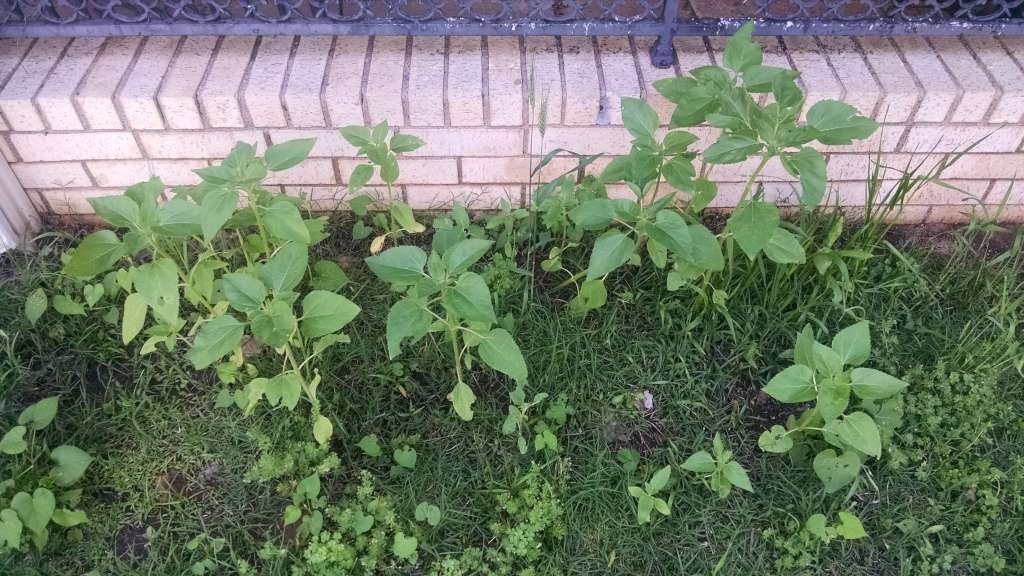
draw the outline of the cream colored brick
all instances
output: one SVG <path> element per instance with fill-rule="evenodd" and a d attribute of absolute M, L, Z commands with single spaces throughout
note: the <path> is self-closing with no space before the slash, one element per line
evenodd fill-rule
<path fill-rule="evenodd" d="M 243 89 L 243 99 L 253 126 L 268 127 L 285 126 L 287 122 L 280 96 L 294 39 L 290 36 L 264 36 L 260 39 L 251 68 Z"/>
<path fill-rule="evenodd" d="M 811 144 L 823 152 L 830 153 L 834 152 L 843 153 L 851 153 L 860 152 L 873 154 L 879 152 L 893 152 L 899 150 L 899 144 L 908 126 L 890 124 L 882 124 L 869 138 L 862 140 L 856 140 L 847 145 L 822 146 L 816 143 Z"/>
<path fill-rule="evenodd" d="M 414 184 L 458 184 L 458 172 L 457 161 L 453 158 L 404 158 L 399 161 L 400 172 L 399 177 L 395 185 Z M 346 184 L 352 171 L 357 165 L 367 163 L 365 158 L 338 158 L 337 163 L 342 179 Z M 369 182 L 373 185 L 380 185 L 379 170 L 375 170 L 375 177 Z"/>
<path fill-rule="evenodd" d="M 291 140 L 305 138 L 315 138 L 316 142 L 309 157 L 337 157 L 356 156 L 357 150 L 342 138 L 338 130 L 334 129 L 273 129 L 268 131 L 272 145 Z"/>
<path fill-rule="evenodd" d="M 336 186 L 298 186 L 284 185 L 284 192 L 289 195 L 303 198 L 305 207 L 316 212 L 332 212 L 345 209 L 347 195 L 345 190 Z"/>
<path fill-rule="evenodd" d="M 602 109 L 602 95 L 598 75 L 596 58 L 591 37 L 576 36 L 561 38 L 566 96 L 563 124 L 589 126 L 609 123 L 609 114 Z"/>
<path fill-rule="evenodd" d="M 88 201 L 89 198 L 94 198 L 118 195 L 121 191 L 113 189 L 77 188 L 70 189 L 54 189 L 42 190 L 38 193 L 52 209 L 54 214 L 65 215 L 88 215 L 95 213 Z"/>
<path fill-rule="evenodd" d="M 73 98 L 86 124 L 92 130 L 109 129 L 124 129 L 115 101 L 115 94 L 122 78 L 129 67 L 142 41 L 139 37 L 107 38 L 93 66 L 83 80 Z"/>
<path fill-rule="evenodd" d="M 292 127 L 314 127 L 325 126 L 325 121 L 321 98 L 321 94 L 328 57 L 332 43 L 332 38 L 324 36 L 301 36 L 291 66 L 283 97 Z"/>
<path fill-rule="evenodd" d="M 611 37 L 603 36 L 597 38 L 601 66 L 605 83 L 605 95 L 608 116 L 611 124 L 622 124 L 621 98 L 626 97 L 641 98 L 641 93 L 636 64 L 629 39 L 621 36 Z M 644 54 L 648 61 L 650 56 Z"/>
<path fill-rule="evenodd" d="M 970 221 L 975 211 L 975 206 L 955 205 L 936 205 L 931 207 L 927 219 L 929 223 L 965 223 Z"/>
<path fill-rule="evenodd" d="M 156 100 L 157 91 L 181 38 L 177 37 L 149 37 L 144 39 L 144 43 L 139 56 L 116 97 L 130 128 L 139 130 L 146 129 L 164 129 L 163 117 Z"/>
<path fill-rule="evenodd" d="M 923 98 L 915 116 L 915 121 L 934 122 L 943 121 L 949 114 L 961 91 L 954 80 L 946 70 L 939 59 L 923 37 L 907 36 L 899 36 L 893 38 L 918 81 L 923 91 Z"/>
<path fill-rule="evenodd" d="M 402 125 L 404 116 L 401 90 L 406 50 L 406 39 L 402 37 L 388 37 L 380 36 L 374 38 L 365 98 L 371 124 L 377 124 L 385 120 L 392 125 Z"/>
<path fill-rule="evenodd" d="M 24 189 L 33 189 L 63 187 L 87 187 L 93 185 L 87 174 L 79 162 L 49 162 L 45 163 L 14 163 L 10 166 Z"/>
<path fill-rule="evenodd" d="M 75 38 L 54 67 L 36 96 L 36 103 L 50 130 L 83 130 L 83 125 L 75 108 L 73 98 L 76 90 L 96 56 L 96 54 L 103 42 L 102 38 Z"/>
<path fill-rule="evenodd" d="M 655 67 L 651 62 L 649 55 L 650 50 L 657 39 L 657 37 L 635 37 L 637 52 L 636 62 L 639 63 L 641 77 L 640 82 L 644 98 L 658 114 L 661 125 L 668 125 L 676 105 L 663 97 L 654 87 L 654 83 L 663 79 L 674 77 L 676 73 L 673 68 L 663 69 Z"/>
<path fill-rule="evenodd" d="M 18 160 L 16 153 L 9 143 L 7 139 L 4 135 L 0 135 L 0 155 L 9 163 L 14 163 Z"/>
<path fill-rule="evenodd" d="M 445 122 L 444 107 L 444 83 L 438 80 L 443 77 L 445 54 L 445 39 L 441 37 L 419 36 L 413 38 L 408 81 L 409 123 L 414 126 L 443 126 Z"/>
<path fill-rule="evenodd" d="M 12 142 L 22 159 L 27 162 L 96 159 L 129 159 L 141 157 L 141 152 L 131 134 L 127 132 L 83 132 L 79 133 L 11 133 Z"/>
<path fill-rule="evenodd" d="M 522 128 L 461 128 L 404 128 L 402 132 L 420 137 L 425 142 L 424 146 L 413 152 L 404 154 L 402 158 L 419 156 L 442 157 L 481 156 L 507 156 L 521 154 L 524 148 L 523 140 L 524 132 Z"/>
<path fill-rule="evenodd" d="M 35 39 L 27 38 L 4 38 L 0 40 L 0 88 L 6 85 L 6 81 L 15 70 L 33 43 Z M 0 131 L 10 130 L 4 121 L 2 115 L 0 115 Z"/>
<path fill-rule="evenodd" d="M 817 38 L 817 43 L 821 51 L 821 58 L 831 63 L 832 70 L 838 79 L 843 91 L 843 101 L 855 107 L 863 114 L 869 116 L 874 115 L 881 95 L 881 89 L 871 72 L 859 48 L 851 38 L 838 36 Z"/>
<path fill-rule="evenodd" d="M 480 126 L 484 125 L 483 110 L 483 87 L 482 38 L 474 36 L 453 36 L 448 38 L 448 75 L 446 84 L 449 118 L 452 126 Z"/>
<path fill-rule="evenodd" d="M 989 217 L 995 218 L 999 223 L 1024 223 L 1024 205 L 1014 205 L 1001 207 L 997 206 L 988 206 L 988 211 Z"/>
<path fill-rule="evenodd" d="M 981 64 L 986 67 L 990 75 L 999 86 L 996 102 L 988 121 L 994 123 L 1018 123 L 1024 115 L 1024 71 L 1018 66 L 999 40 L 995 38 L 977 36 L 975 37 L 965 37 L 964 40 L 977 56 Z"/>
<path fill-rule="evenodd" d="M 239 99 L 240 86 L 251 59 L 256 40 L 255 36 L 228 36 L 223 38 L 211 63 L 208 75 L 198 92 L 198 101 L 208 125 L 215 128 L 232 127 L 243 127 L 245 124 Z"/>
<path fill-rule="evenodd" d="M 523 111 L 524 93 L 520 44 L 521 39 L 514 37 L 493 36 L 484 38 L 488 49 L 488 91 L 490 122 L 491 126 L 520 126 L 523 122 Z"/>
<path fill-rule="evenodd" d="M 1018 180 L 998 180 L 994 181 L 985 198 L 985 203 L 989 205 L 997 205 L 1005 202 L 1008 205 L 1024 205 L 1024 183 Z"/>
<path fill-rule="evenodd" d="M 867 180 L 873 168 L 872 160 L 873 156 L 869 154 L 860 153 L 862 154 L 831 154 L 828 158 L 827 173 L 830 181 L 848 181 Z"/>
<path fill-rule="evenodd" d="M 875 113 L 875 118 L 881 121 L 896 123 L 906 122 L 910 119 L 921 97 L 920 90 L 890 39 L 882 37 L 862 37 L 857 39 L 864 56 L 882 87 L 881 100 Z M 851 97 L 855 97 L 856 76 L 851 80 L 843 80 Z M 830 54 L 835 67 L 839 71 L 844 62 Z M 834 38 L 822 41 L 835 44 Z"/>
<path fill-rule="evenodd" d="M 533 136 L 533 154 L 542 155 L 553 149 L 561 148 L 582 154 L 600 154 L 623 155 L 629 152 L 632 138 L 623 126 L 592 126 L 584 127 L 562 126 L 549 126 L 543 139 L 543 148 L 541 148 L 542 139 L 535 128 Z"/>
<path fill-rule="evenodd" d="M 909 199 L 909 203 L 924 205 L 955 205 L 976 203 L 983 200 L 991 184 L 991 180 L 966 180 L 944 179 L 945 186 L 934 183 L 926 183 Z"/>
<path fill-rule="evenodd" d="M 203 127 L 203 122 L 196 98 L 196 94 L 212 56 L 218 38 L 210 36 L 191 36 L 184 39 L 164 77 L 162 85 L 157 95 L 157 100 L 168 127 L 176 129 L 198 129 Z"/>
<path fill-rule="evenodd" d="M 354 36 L 341 36 L 336 38 L 328 68 L 324 95 L 329 116 L 328 121 L 330 126 L 338 127 L 364 123 L 362 104 L 363 100 L 362 83 L 368 41 L 368 37 Z"/>
<path fill-rule="evenodd" d="M 673 44 L 676 52 L 679 69 L 686 75 L 693 69 L 706 66 L 714 65 L 715 63 L 702 37 L 680 36 L 673 39 Z M 713 39 L 714 42 L 718 42 L 718 39 Z"/>
<path fill-rule="evenodd" d="M 535 107 L 531 112 L 530 123 L 534 124 L 538 123 L 542 107 L 546 105 L 546 116 L 548 124 L 558 124 L 562 123 L 563 114 L 562 109 L 562 79 L 560 69 L 560 58 L 555 37 L 526 37 L 526 54 L 528 78 L 532 77 Z"/>
<path fill-rule="evenodd" d="M 468 184 L 496 184 L 513 183 L 544 182 L 555 178 L 578 165 L 578 161 L 570 157 L 557 157 L 544 167 L 538 174 L 531 177 L 531 171 L 540 163 L 540 158 L 531 158 L 523 156 L 503 158 L 462 158 L 462 182 Z"/>
<path fill-rule="evenodd" d="M 978 144 L 970 150 L 975 153 L 1016 152 L 1024 139 L 1024 126 L 1018 125 L 958 126 L 953 129 L 947 125 L 919 125 L 911 127 L 903 151 L 923 153 L 933 152 L 940 153 L 965 151 L 970 145 Z M 1024 176 L 1024 167 L 1020 170 Z"/>
<path fill-rule="evenodd" d="M 805 89 L 806 101 L 804 112 L 819 101 L 829 99 L 845 101 L 846 91 L 829 64 L 829 60 L 814 38 L 807 36 L 794 36 L 784 39 L 786 48 L 793 64 L 800 74 L 800 80 Z M 871 81 L 869 76 L 860 82 Z"/>
<path fill-rule="evenodd" d="M 997 90 L 961 39 L 957 37 L 936 37 L 928 40 L 934 51 L 953 75 L 960 89 L 961 99 L 957 102 L 950 118 L 952 122 L 982 122 L 997 97 Z"/>
<path fill-rule="evenodd" d="M 27 191 L 26 194 L 38 214 L 46 214 L 50 212 L 50 209 L 43 199 L 40 193 L 36 191 Z"/>
<path fill-rule="evenodd" d="M 208 130 L 195 132 L 140 132 L 138 135 L 147 157 L 161 159 L 188 158 L 224 158 L 238 141 L 263 145 L 262 135 L 257 130 L 230 130 L 218 131 Z"/>
<path fill-rule="evenodd" d="M 160 160 L 148 161 L 144 160 L 128 161 L 86 161 L 86 167 L 93 177 L 96 184 L 101 187 L 127 187 L 146 180 L 153 176 L 157 176 L 168 186 L 194 185 L 199 183 L 200 179 L 192 170 L 208 166 L 207 160 L 195 160 L 180 159 L 172 161 Z"/>
<path fill-rule="evenodd" d="M 35 94 L 43 84 L 49 72 L 57 62 L 63 50 L 70 41 L 64 38 L 43 38 L 36 41 L 9 78 L 0 93 L 0 109 L 12 130 L 33 131 L 43 131 L 45 126 L 32 100 Z"/>
<path fill-rule="evenodd" d="M 1024 164 L 1024 154 L 975 154 L 971 153 L 963 156 L 943 173 L 944 178 L 951 179 L 1012 179 L 1021 177 L 1021 168 Z"/>
<path fill-rule="evenodd" d="M 459 185 L 449 186 L 411 185 L 405 187 L 407 202 L 415 209 L 446 209 L 451 207 L 453 203 L 460 202 L 470 210 L 479 210 L 496 209 L 504 199 L 513 207 L 520 207 L 522 195 L 522 187 L 513 185 L 503 186 L 463 186 Z"/>
<path fill-rule="evenodd" d="M 932 207 L 928 206 L 907 205 L 890 213 L 886 216 L 882 217 L 883 220 L 904 224 L 919 224 L 927 220 Z"/>
<path fill-rule="evenodd" d="M 279 172 L 271 172 L 264 183 L 274 185 L 281 184 L 302 185 L 336 184 L 335 172 L 331 160 L 327 159 L 308 159 L 298 165 L 287 170 Z"/>

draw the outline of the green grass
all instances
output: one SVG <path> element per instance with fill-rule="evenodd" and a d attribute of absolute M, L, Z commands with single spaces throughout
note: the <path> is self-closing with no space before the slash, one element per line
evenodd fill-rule
<path fill-rule="evenodd" d="M 648 267 L 615 275 L 607 307 L 580 319 L 567 313 L 569 293 L 546 290 L 553 282 L 539 277 L 537 295 L 522 305 L 521 286 L 511 286 L 499 299 L 517 318 L 516 333 L 530 368 L 529 392 L 565 393 L 576 411 L 559 434 L 561 457 L 536 459 L 561 488 L 566 537 L 547 542 L 537 571 L 570 574 L 795 574 L 799 570 L 775 566 L 781 552 L 769 534 L 791 534 L 792 522 L 850 507 L 864 520 L 869 539 L 811 549 L 811 574 L 920 574 L 929 561 L 951 574 L 988 573 L 973 557 L 1000 555 L 1009 574 L 1024 574 L 1024 393 L 1020 369 L 1023 290 L 1019 237 L 944 232 L 937 238 L 882 245 L 870 261 L 853 269 L 844 290 L 835 293 L 810 264 L 793 270 L 737 259 L 734 273 L 714 287 L 728 293 L 724 311 L 694 293 L 665 291 L 663 274 Z M 287 502 L 271 482 L 245 482 L 245 475 L 261 452 L 254 430 L 280 448 L 305 435 L 309 424 L 284 411 L 259 411 L 251 417 L 213 407 L 218 384 L 209 373 L 193 373 L 182 355 L 156 354 L 141 358 L 120 346 L 118 330 L 94 318 L 65 318 L 49 313 L 35 330 L 21 316 L 24 297 L 36 287 L 60 285 L 55 258 L 45 253 L 4 257 L 0 320 L 10 344 L 0 358 L 0 429 L 6 429 L 22 407 L 48 394 L 61 394 L 61 412 L 51 436 L 58 442 L 73 442 L 97 457 L 84 480 L 83 506 L 93 522 L 65 536 L 54 536 L 47 551 L 0 559 L 2 574 L 186 574 L 205 552 L 185 547 L 199 533 L 228 539 L 218 559 L 230 575 L 233 556 L 253 563 L 260 574 L 289 574 L 287 561 L 260 559 L 263 542 L 281 543 L 281 514 Z M 496 519 L 495 497 L 529 470 L 531 458 L 519 456 L 513 440 L 498 433 L 508 404 L 508 383 L 486 370 L 473 370 L 469 382 L 479 397 L 472 423 L 457 421 L 445 397 L 454 382 L 443 344 L 427 338 L 392 362 L 386 358 L 383 326 L 392 296 L 359 264 L 350 267 L 350 295 L 364 310 L 348 329 L 352 344 L 332 348 L 323 364 L 322 402 L 335 422 L 340 467 L 324 484 L 333 501 L 358 482 L 359 469 L 372 471 L 383 493 L 410 522 L 417 502 L 431 500 L 443 509 L 440 527 L 420 529 L 420 565 L 427 566 L 471 546 L 494 546 L 488 525 Z M 796 333 L 807 322 L 830 334 L 860 318 L 872 320 L 873 366 L 908 379 L 907 414 L 892 446 L 853 495 L 825 495 L 810 469 L 758 451 L 756 437 L 785 411 L 757 391 L 782 366 Z M 645 481 L 653 471 L 708 445 L 717 430 L 751 474 L 756 492 L 719 500 L 696 479 L 674 472 L 672 515 L 641 528 L 625 488 Z M 369 460 L 354 445 L 367 433 L 376 433 L 389 454 L 392 442 L 410 442 L 420 455 L 415 471 L 393 470 L 389 458 Z M 616 460 L 616 450 L 633 447 L 644 455 L 638 472 L 626 475 Z M 653 412 L 638 411 L 630 398 L 646 390 L 656 399 Z M 134 542 L 146 555 L 138 559 L 123 554 Z M 951 373 L 971 377 L 948 387 Z"/>

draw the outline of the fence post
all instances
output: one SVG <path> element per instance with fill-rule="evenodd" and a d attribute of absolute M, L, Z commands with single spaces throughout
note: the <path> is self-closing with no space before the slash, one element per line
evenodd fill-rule
<path fill-rule="evenodd" d="M 656 42 L 651 46 L 650 53 L 652 64 L 658 68 L 669 68 L 675 63 L 675 54 L 673 46 L 673 38 L 677 23 L 679 8 L 679 0 L 665 0 L 664 4 L 663 21 L 663 28 Z"/>

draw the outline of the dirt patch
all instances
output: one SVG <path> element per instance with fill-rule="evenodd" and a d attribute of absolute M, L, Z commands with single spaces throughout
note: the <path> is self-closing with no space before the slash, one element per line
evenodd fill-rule
<path fill-rule="evenodd" d="M 201 497 L 219 484 L 222 476 L 223 466 L 217 462 L 208 464 L 194 473 L 187 474 L 173 467 L 158 475 L 154 481 L 154 488 L 158 493 L 167 497 L 178 498 L 192 498 Z"/>
<path fill-rule="evenodd" d="M 807 408 L 810 404 L 786 404 L 779 402 L 765 393 L 750 380 L 744 379 L 732 388 L 727 396 L 731 401 L 734 410 L 747 427 L 758 432 L 774 424 L 782 424 L 790 415 L 797 416 Z"/>
<path fill-rule="evenodd" d="M 613 452 L 627 448 L 635 450 L 643 455 L 647 455 L 665 446 L 672 434 L 665 422 L 652 413 L 631 417 L 621 414 L 609 414 L 605 416 L 602 432 L 605 441 Z"/>
<path fill-rule="evenodd" d="M 120 560 L 137 560 L 147 558 L 149 550 L 149 542 L 146 527 L 140 524 L 128 524 L 121 527 L 115 535 L 114 548 L 114 554 Z"/>

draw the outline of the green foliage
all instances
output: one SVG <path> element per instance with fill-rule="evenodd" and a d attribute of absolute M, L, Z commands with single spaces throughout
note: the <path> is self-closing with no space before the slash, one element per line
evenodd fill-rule
<path fill-rule="evenodd" d="M 637 501 L 637 520 L 640 525 L 651 523 L 651 512 L 656 511 L 665 516 L 670 516 L 673 499 L 671 495 L 667 501 L 657 496 L 667 485 L 671 477 L 671 466 L 666 466 L 655 473 L 649 481 L 645 482 L 643 486 L 629 486 L 627 492 Z"/>
<path fill-rule="evenodd" d="M 78 489 L 68 489 L 82 478 L 93 459 L 88 453 L 72 445 L 63 444 L 51 449 L 46 441 L 44 432 L 53 422 L 58 412 L 58 398 L 54 396 L 45 398 L 25 408 L 17 418 L 17 424 L 6 431 L 0 442 L 0 475 L 6 479 L 0 483 L 0 554 L 26 550 L 30 541 L 37 550 L 43 550 L 49 541 L 52 527 L 71 528 L 90 521 L 85 512 L 77 509 L 82 491 Z M 44 466 L 48 460 L 51 466 Z"/>
<path fill-rule="evenodd" d="M 500 324 L 494 310 L 490 289 L 483 277 L 468 270 L 492 248 L 493 241 L 476 238 L 465 238 L 449 244 L 434 247 L 429 255 L 416 246 L 401 246 L 389 249 L 378 255 L 366 258 L 366 264 L 382 280 L 391 284 L 403 297 L 392 306 L 388 314 L 386 330 L 388 354 L 392 359 L 400 353 L 401 346 L 408 339 L 412 346 L 429 333 L 441 332 L 450 341 L 456 381 L 448 396 L 458 416 L 464 420 L 472 420 L 476 395 L 464 380 L 463 367 L 471 368 L 476 359 L 522 384 L 527 380 L 527 368 L 521 352 L 509 331 Z"/>
<path fill-rule="evenodd" d="M 829 524 L 826 515 L 819 513 L 812 514 L 802 525 L 794 521 L 790 522 L 787 527 L 788 534 L 783 534 L 773 528 L 763 531 L 762 536 L 772 544 L 778 556 L 775 561 L 775 568 L 782 572 L 789 573 L 793 570 L 803 569 L 813 566 L 819 559 L 823 548 L 835 540 L 853 541 L 867 537 L 860 519 L 851 512 L 843 510 L 838 512 L 838 523 Z"/>
<path fill-rule="evenodd" d="M 766 452 L 781 453 L 791 452 L 797 441 L 807 440 L 796 457 L 801 457 L 803 449 L 813 449 L 817 443 L 811 435 L 819 436 L 829 447 L 819 450 L 813 460 L 813 468 L 828 493 L 835 492 L 858 479 L 862 464 L 869 457 L 881 458 L 884 437 L 888 438 L 899 422 L 899 394 L 907 387 L 907 383 L 878 370 L 859 366 L 870 358 L 871 347 L 869 323 L 862 321 L 837 332 L 829 346 L 816 342 L 810 326 L 806 326 L 797 339 L 793 352 L 794 364 L 771 379 L 763 389 L 765 393 L 783 403 L 815 403 L 797 418 L 790 416 L 785 426 L 775 425 L 761 434 L 757 444 Z M 852 398 L 861 400 L 860 410 L 849 412 Z"/>
<path fill-rule="evenodd" d="M 507 415 L 502 425 L 502 434 L 515 436 L 518 450 L 522 454 L 527 454 L 530 448 L 529 438 L 532 432 L 532 446 L 535 453 L 547 452 L 556 455 L 559 451 L 557 433 L 574 411 L 564 394 L 548 404 L 544 412 L 538 416 L 531 416 L 531 410 L 548 400 L 548 394 L 543 392 L 536 393 L 531 401 L 527 401 L 524 388 L 519 382 L 510 394 L 510 402 Z"/>
<path fill-rule="evenodd" d="M 752 493 L 753 489 L 746 471 L 740 463 L 733 459 L 733 452 L 726 448 L 720 434 L 716 433 L 713 439 L 713 453 L 709 453 L 703 450 L 697 452 L 688 457 L 681 466 L 684 470 L 695 473 L 700 475 L 703 482 L 723 500 L 731 493 L 733 486 Z"/>

